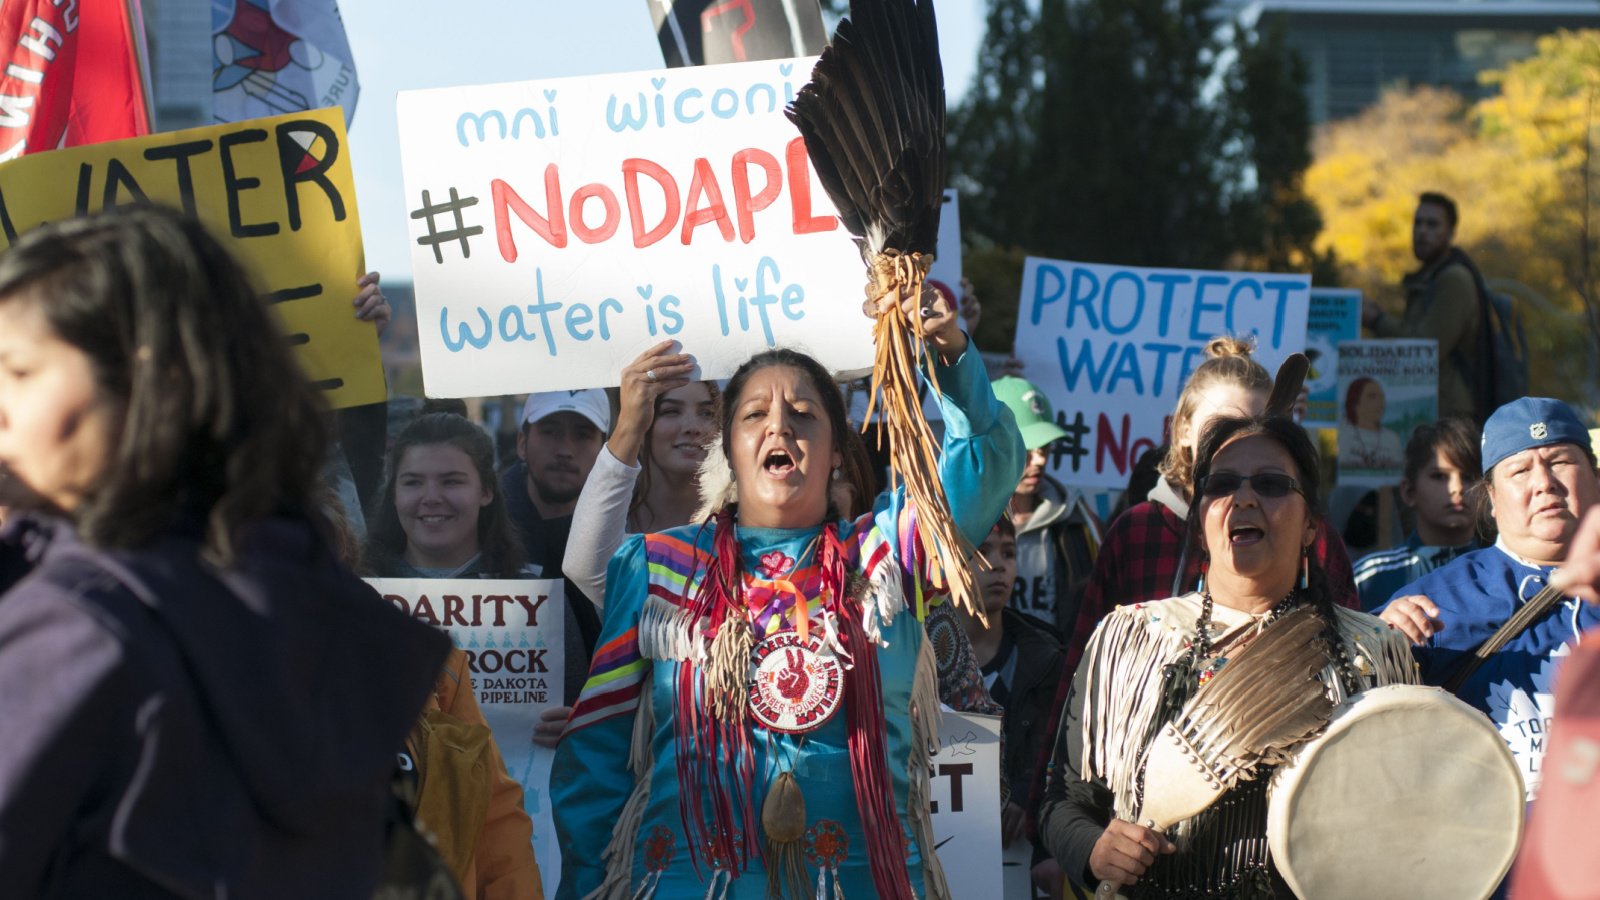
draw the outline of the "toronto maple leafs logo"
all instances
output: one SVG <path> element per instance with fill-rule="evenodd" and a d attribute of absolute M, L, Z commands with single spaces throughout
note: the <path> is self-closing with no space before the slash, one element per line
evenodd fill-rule
<path fill-rule="evenodd" d="M 1553 655 L 1543 660 L 1538 669 L 1528 674 L 1533 689 L 1532 693 L 1506 679 L 1490 682 L 1487 702 L 1490 717 L 1511 750 L 1524 780 L 1528 798 L 1532 800 L 1537 793 L 1549 728 L 1555 711 L 1552 691 L 1558 659 Z"/>

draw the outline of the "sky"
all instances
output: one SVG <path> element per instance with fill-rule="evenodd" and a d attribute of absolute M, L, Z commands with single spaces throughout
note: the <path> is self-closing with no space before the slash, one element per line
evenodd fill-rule
<path fill-rule="evenodd" d="M 656 69 L 664 67 L 647 0 L 455 0 L 447 5 L 434 0 L 339 0 L 362 90 L 349 135 L 368 268 L 380 272 L 386 284 L 412 281 L 395 109 L 395 93 L 404 90 L 494 83 Z M 935 0 L 949 104 L 955 104 L 973 77 L 984 21 L 984 0 Z"/>

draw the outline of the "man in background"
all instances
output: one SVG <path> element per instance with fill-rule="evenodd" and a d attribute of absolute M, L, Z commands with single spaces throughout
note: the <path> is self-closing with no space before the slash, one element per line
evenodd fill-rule
<path fill-rule="evenodd" d="M 509 513 L 524 542 L 528 562 L 539 567 L 544 578 L 564 577 L 561 570 L 576 503 L 610 427 L 610 404 L 602 389 L 534 393 L 525 402 L 516 445 L 518 460 L 502 474 L 500 487 L 506 498 Z M 536 741 L 553 747 L 587 676 L 600 625 L 598 612 L 570 579 L 565 584 L 567 618 L 564 675 L 564 708 L 547 710 L 535 733 Z"/>
<path fill-rule="evenodd" d="M 1480 341 L 1483 299 L 1476 269 L 1468 256 L 1454 245 L 1459 213 L 1455 202 L 1441 193 L 1428 192 L 1421 194 L 1412 225 L 1413 254 L 1422 266 L 1404 277 L 1405 310 L 1400 320 L 1391 317 L 1370 299 L 1363 303 L 1363 323 L 1379 338 L 1436 339 L 1440 358 L 1439 416 L 1463 416 L 1481 424 L 1493 410 L 1478 408 L 1476 385 L 1481 367 L 1487 364 Z"/>

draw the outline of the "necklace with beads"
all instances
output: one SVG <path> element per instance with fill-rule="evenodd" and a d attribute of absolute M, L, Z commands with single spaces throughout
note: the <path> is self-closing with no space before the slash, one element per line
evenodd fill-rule
<path fill-rule="evenodd" d="M 1210 633 L 1213 615 L 1214 603 L 1211 593 L 1205 590 L 1202 595 L 1202 609 L 1196 625 L 1196 630 L 1192 643 L 1196 666 L 1202 666 L 1197 673 L 1197 684 L 1204 684 L 1227 664 L 1229 657 L 1220 655 L 1211 660 L 1212 644 Z M 1299 604 L 1296 591 L 1292 590 L 1277 602 L 1260 622 L 1256 630 L 1256 635 Z M 1234 652 L 1249 642 L 1248 638 L 1234 646 Z"/>

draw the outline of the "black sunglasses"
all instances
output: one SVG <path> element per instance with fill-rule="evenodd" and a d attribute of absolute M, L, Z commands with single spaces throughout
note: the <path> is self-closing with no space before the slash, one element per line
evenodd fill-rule
<path fill-rule="evenodd" d="M 1285 497 L 1291 492 L 1300 493 L 1298 482 L 1286 474 L 1267 472 L 1248 476 L 1230 472 L 1209 474 L 1199 480 L 1200 495 L 1216 498 L 1235 494 L 1244 483 L 1248 482 L 1258 496 L 1275 499 Z"/>

